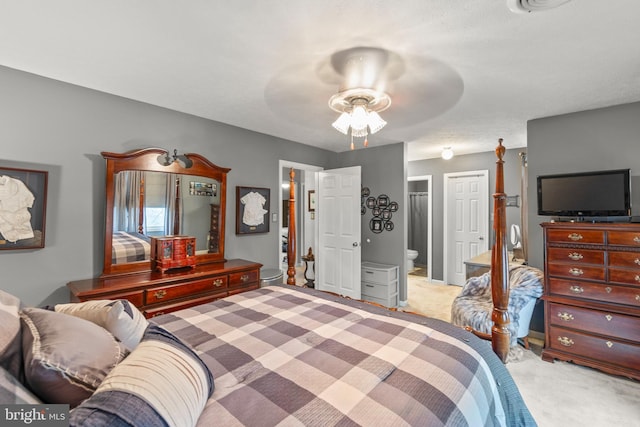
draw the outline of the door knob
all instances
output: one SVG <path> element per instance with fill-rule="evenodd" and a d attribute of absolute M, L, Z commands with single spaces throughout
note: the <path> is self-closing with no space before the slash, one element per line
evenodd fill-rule
<path fill-rule="evenodd" d="M 353 247 L 356 247 L 360 244 L 358 242 L 353 242 Z"/>
<path fill-rule="evenodd" d="M 478 240 L 483 241 L 484 239 L 484 237 L 480 236 L 478 239 Z"/>

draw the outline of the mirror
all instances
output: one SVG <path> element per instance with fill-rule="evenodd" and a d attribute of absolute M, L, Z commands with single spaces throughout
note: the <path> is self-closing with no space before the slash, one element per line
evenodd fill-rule
<path fill-rule="evenodd" d="M 165 150 L 153 148 L 121 153 L 101 153 L 107 162 L 106 181 L 106 214 L 103 276 L 150 270 L 149 254 L 151 237 L 169 235 L 187 235 L 196 237 L 196 247 L 197 263 L 224 262 L 224 235 L 226 203 L 226 175 L 230 169 L 218 167 L 200 155 L 190 153 L 180 156 L 174 155 L 174 162 Z"/>

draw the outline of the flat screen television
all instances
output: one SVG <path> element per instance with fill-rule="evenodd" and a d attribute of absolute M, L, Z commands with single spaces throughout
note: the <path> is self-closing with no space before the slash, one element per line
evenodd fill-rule
<path fill-rule="evenodd" d="M 621 169 L 589 172 L 538 176 L 537 183 L 538 215 L 545 216 L 570 217 L 618 217 L 631 215 L 630 176 L 630 169 Z"/>

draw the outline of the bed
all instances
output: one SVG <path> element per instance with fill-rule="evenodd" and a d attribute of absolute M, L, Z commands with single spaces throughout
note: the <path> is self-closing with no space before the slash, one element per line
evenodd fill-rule
<path fill-rule="evenodd" d="M 141 233 L 121 231 L 114 231 L 112 237 L 112 263 L 116 264 L 148 260 L 150 259 L 150 237 Z"/>
<path fill-rule="evenodd" d="M 466 330 L 435 319 L 396 311 L 301 286 L 273 285 L 163 315 L 148 320 L 127 300 L 59 304 L 49 310 L 23 307 L 16 299 L 0 291 L 0 321 L 4 326 L 0 341 L 0 403 L 46 404 L 65 403 L 71 405 L 70 426 L 135 425 L 207 426 L 374 425 L 528 426 L 536 424 L 496 349 L 496 340 L 487 341 Z M 289 232 L 289 250 L 296 244 Z M 497 150 L 500 166 L 502 150 Z"/>

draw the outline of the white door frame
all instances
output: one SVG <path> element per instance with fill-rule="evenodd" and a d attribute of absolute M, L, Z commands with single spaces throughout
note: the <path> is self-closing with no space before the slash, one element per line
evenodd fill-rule
<path fill-rule="evenodd" d="M 477 170 L 475 171 L 466 171 L 444 174 L 444 195 L 443 218 L 443 280 L 445 284 L 448 284 L 448 237 L 450 233 L 449 229 L 448 212 L 449 197 L 448 190 L 450 180 L 462 177 L 475 176 L 479 176 L 486 193 L 485 201 L 486 205 L 484 210 L 486 214 L 486 220 L 482 222 L 482 232 L 485 237 L 485 243 L 488 251 L 489 239 L 489 204 L 489 170 Z"/>
<path fill-rule="evenodd" d="M 428 181 L 428 207 L 427 238 L 427 281 L 432 281 L 432 263 L 433 257 L 432 250 L 433 234 L 432 236 L 433 222 L 433 190 L 432 192 L 433 175 L 423 175 L 419 176 L 412 176 L 407 178 L 408 181 Z M 405 259 L 407 258 L 407 254 L 405 252 Z"/>
<path fill-rule="evenodd" d="M 282 261 L 282 243 L 280 231 L 282 227 L 281 223 L 282 217 L 282 211 L 281 213 L 283 199 L 282 196 L 283 168 L 302 170 L 306 172 L 317 172 L 325 169 L 318 166 L 283 160 L 279 160 L 278 179 L 278 184 L 276 188 L 278 189 L 278 206 L 277 210 L 279 213 L 277 220 L 278 227 L 275 235 L 276 239 L 276 266 L 281 269 Z M 310 186 L 307 182 L 308 176 L 303 182 L 301 179 L 301 189 L 297 193 L 300 200 L 296 200 L 296 205 L 300 205 L 304 208 L 305 200 L 304 194 L 307 187 L 315 189 L 317 186 L 316 182 L 318 174 L 314 174 L 313 181 Z M 303 254 L 304 248 L 300 243 L 304 236 L 302 232 L 302 236 L 297 236 L 297 250 L 296 259 L 299 254 Z M 318 227 L 314 226 L 314 242 L 318 240 Z M 297 218 L 297 225 L 301 224 L 301 218 Z M 307 213 L 306 209 L 301 209 L 300 212 Z"/>

